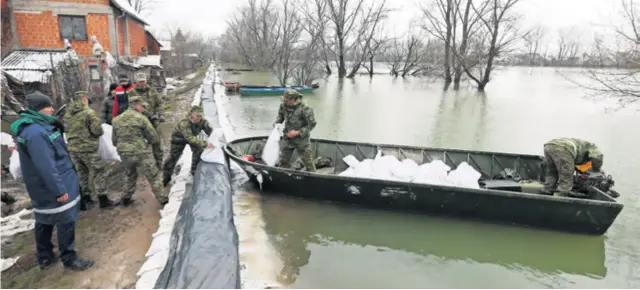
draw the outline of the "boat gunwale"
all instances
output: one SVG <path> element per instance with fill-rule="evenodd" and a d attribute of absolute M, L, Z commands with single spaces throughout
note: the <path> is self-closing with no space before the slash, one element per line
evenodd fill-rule
<path fill-rule="evenodd" d="M 392 186 L 401 186 L 429 188 L 453 191 L 458 191 L 482 195 L 489 195 L 507 197 L 512 197 L 526 199 L 534 199 L 559 203 L 591 205 L 601 207 L 613 207 L 622 209 L 625 205 L 610 197 L 611 201 L 572 198 L 551 196 L 540 194 L 535 194 L 523 192 L 514 192 L 491 189 L 476 189 L 446 185 L 427 184 L 368 178 L 340 176 L 336 174 L 326 174 L 296 170 L 278 167 L 247 161 L 232 153 L 229 149 L 231 145 L 243 142 L 258 140 L 266 140 L 269 136 L 254 136 L 250 137 L 239 138 L 227 143 L 224 147 L 224 152 L 236 162 L 262 169 L 294 175 L 299 175 L 316 178 L 345 181 L 374 182 Z M 472 152 L 482 154 L 489 154 L 513 157 L 523 157 L 542 158 L 542 156 L 529 154 L 503 153 L 499 152 L 481 151 L 458 149 L 450 149 L 431 147 L 424 147 L 405 145 L 399 145 L 375 143 L 346 141 L 312 138 L 311 141 L 319 141 L 327 143 L 336 143 L 354 145 L 368 145 L 376 147 L 393 147 L 403 149 L 436 150 L 464 153 Z M 599 191 L 607 197 L 606 193 Z"/>

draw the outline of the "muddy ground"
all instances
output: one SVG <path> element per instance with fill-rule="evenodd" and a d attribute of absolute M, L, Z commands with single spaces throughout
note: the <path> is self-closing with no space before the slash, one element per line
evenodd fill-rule
<path fill-rule="evenodd" d="M 76 247 L 80 255 L 97 261 L 95 266 L 83 272 L 75 272 L 64 269 L 61 262 L 46 270 L 40 270 L 36 261 L 33 231 L 17 234 L 11 243 L 2 246 L 2 257 L 21 256 L 15 265 L 2 273 L 1 285 L 2 289 L 11 288 L 134 288 L 137 278 L 136 274 L 145 260 L 144 256 L 152 240 L 151 235 L 157 230 L 160 206 L 152 194 L 149 186 L 144 178 L 140 178 L 134 198 L 136 202 L 128 208 L 120 207 L 108 210 L 103 210 L 97 207 L 81 213 L 76 230 Z M 167 154 L 170 134 L 174 124 L 186 115 L 196 91 L 204 76 L 200 74 L 188 83 L 184 89 L 170 95 L 165 102 L 166 122 L 161 125 L 165 155 Z M 110 170 L 110 199 L 120 199 L 124 171 L 117 165 Z M 19 198 L 26 195 L 22 184 L 10 177 L 2 179 L 2 190 L 11 193 Z M 57 245 L 54 232 L 54 244 Z"/>

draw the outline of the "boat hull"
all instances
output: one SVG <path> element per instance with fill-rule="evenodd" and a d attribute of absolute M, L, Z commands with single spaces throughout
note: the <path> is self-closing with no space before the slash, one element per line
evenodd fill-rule
<path fill-rule="evenodd" d="M 601 191 L 594 192 L 590 199 L 562 198 L 540 194 L 487 189 L 474 189 L 457 187 L 339 176 L 333 174 L 311 173 L 282 168 L 273 167 L 241 159 L 241 155 L 248 154 L 267 138 L 262 136 L 235 140 L 225 147 L 225 154 L 237 163 L 255 179 L 256 173 L 262 174 L 262 188 L 265 193 L 281 193 L 298 197 L 360 205 L 368 207 L 434 214 L 462 218 L 469 218 L 501 223 L 522 225 L 554 230 L 596 235 L 603 235 L 614 221 L 624 206 Z M 466 161 L 480 171 L 483 177 L 494 176 L 506 168 L 514 168 L 525 179 L 540 179 L 541 156 L 456 150 L 347 142 L 317 139 L 312 139 L 312 147 L 317 156 L 325 156 L 333 159 L 335 172 L 341 172 L 348 166 L 342 161 L 343 157 L 351 154 L 359 159 L 372 158 L 379 148 L 385 155 L 398 155 L 413 159 L 420 164 L 435 159 L 442 160 L 453 168 L 462 161 Z"/>

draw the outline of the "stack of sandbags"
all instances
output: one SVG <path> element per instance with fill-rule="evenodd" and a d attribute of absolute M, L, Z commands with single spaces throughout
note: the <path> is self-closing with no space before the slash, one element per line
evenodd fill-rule
<path fill-rule="evenodd" d="M 343 161 L 350 167 L 337 175 L 342 176 L 409 182 L 426 184 L 445 185 L 470 188 L 479 188 L 478 180 L 481 174 L 464 161 L 454 170 L 440 160 L 435 160 L 431 162 L 419 165 L 415 161 L 408 159 L 400 161 L 394 156 L 388 155 L 382 156 L 382 152 L 379 151 L 374 159 L 366 159 L 359 161 L 352 155 L 344 156 Z"/>

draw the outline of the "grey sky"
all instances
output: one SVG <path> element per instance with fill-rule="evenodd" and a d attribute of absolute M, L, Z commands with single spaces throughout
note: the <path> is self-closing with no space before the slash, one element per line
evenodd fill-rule
<path fill-rule="evenodd" d="M 590 39 L 593 32 L 593 24 L 607 25 L 614 19 L 618 18 L 620 6 L 618 0 L 523 0 L 517 7 L 517 12 L 522 15 L 523 24 L 527 25 L 542 24 L 550 30 L 550 38 L 554 37 L 556 31 L 562 27 L 576 26 L 583 30 L 585 37 Z M 147 12 L 146 18 L 151 24 L 155 31 L 161 31 L 168 25 L 185 27 L 191 30 L 209 35 L 218 35 L 224 32 L 226 26 L 225 21 L 237 8 L 243 4 L 246 0 L 159 0 L 159 3 L 152 12 Z M 390 33 L 399 34 L 409 27 L 409 21 L 419 16 L 415 4 L 423 0 L 387 0 L 388 4 L 397 10 L 389 19 Z"/>

